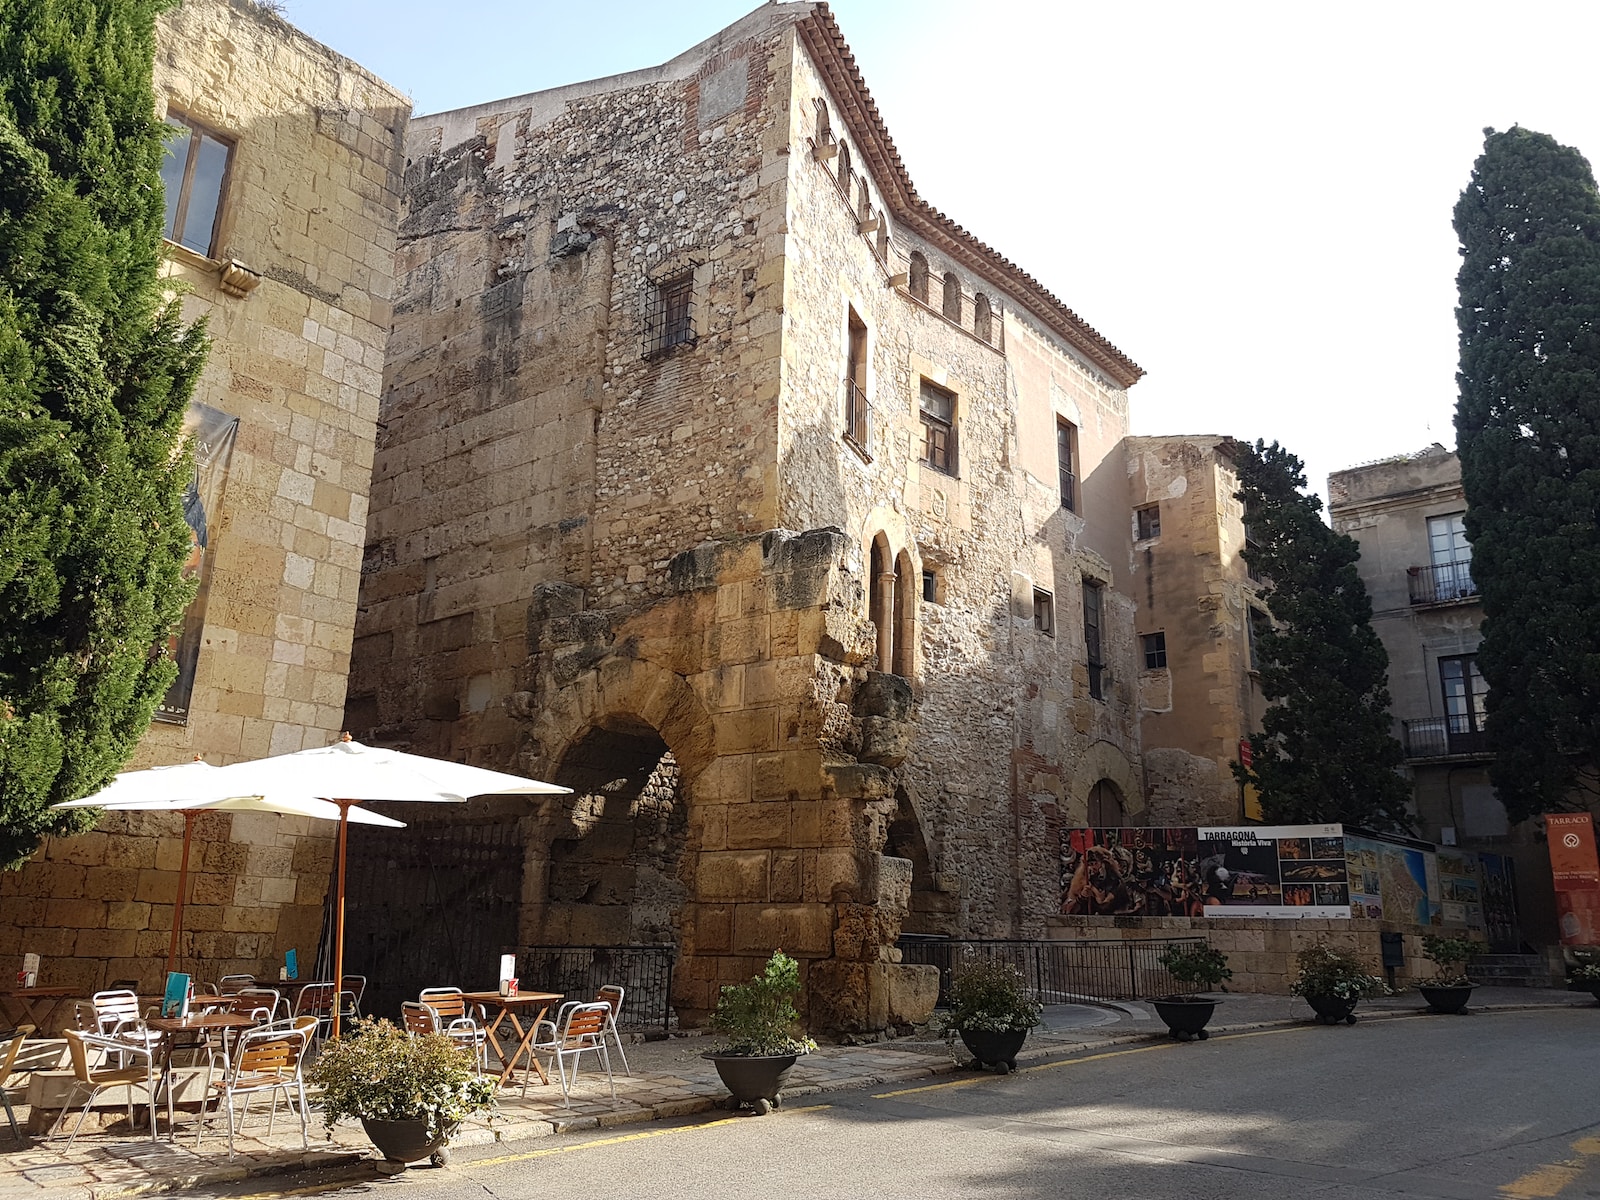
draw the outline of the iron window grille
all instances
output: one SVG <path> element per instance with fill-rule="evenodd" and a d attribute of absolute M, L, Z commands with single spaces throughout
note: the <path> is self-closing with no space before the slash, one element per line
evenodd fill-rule
<path fill-rule="evenodd" d="M 694 302 L 694 280 L 692 272 L 686 272 L 656 284 L 648 297 L 644 337 L 644 357 L 649 358 L 663 354 L 680 345 L 693 345 L 697 339 Z"/>
<path fill-rule="evenodd" d="M 955 412 L 955 395 L 925 380 L 921 383 L 920 414 L 924 440 L 921 461 L 946 474 L 954 476 L 958 473 L 957 432 L 954 422 Z"/>
<path fill-rule="evenodd" d="M 1089 693 L 1092 699 L 1103 700 L 1103 680 L 1104 668 L 1102 638 L 1102 586 L 1097 582 L 1085 580 L 1083 587 L 1085 645 L 1088 673 Z"/>

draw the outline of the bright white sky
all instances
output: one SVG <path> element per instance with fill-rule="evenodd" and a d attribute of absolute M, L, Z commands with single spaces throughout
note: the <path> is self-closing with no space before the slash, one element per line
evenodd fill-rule
<path fill-rule="evenodd" d="M 1310 486 L 1324 492 L 1327 472 L 1441 442 L 1453 447 L 1456 243 L 1450 213 L 1481 148 L 1483 127 L 1531 126 L 1591 155 L 1600 154 L 1600 107 L 1594 88 L 1600 9 L 1592 0 L 1298 3 L 1249 1 L 1026 3 L 1021 0 L 835 0 L 832 7 L 921 195 L 1033 274 L 1149 372 L 1130 393 L 1136 434 L 1220 433 L 1279 441 L 1306 461 Z M 754 0 L 448 0 L 286 0 L 289 20 L 411 94 L 421 114 L 662 63 L 752 9 Z"/>

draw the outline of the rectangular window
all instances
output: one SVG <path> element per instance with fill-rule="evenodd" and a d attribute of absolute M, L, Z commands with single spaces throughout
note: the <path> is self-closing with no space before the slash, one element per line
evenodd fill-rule
<path fill-rule="evenodd" d="M 1464 525 L 1464 511 L 1427 519 L 1433 595 L 1440 600 L 1460 598 L 1475 595 L 1477 591 L 1471 576 L 1471 546 L 1466 537 Z"/>
<path fill-rule="evenodd" d="M 229 175 L 234 142 L 178 113 L 170 113 L 165 120 L 171 131 L 161 172 L 165 193 L 165 238 L 206 257 L 215 257 L 218 224 Z"/>
<path fill-rule="evenodd" d="M 1136 534 L 1137 540 L 1148 540 L 1158 538 L 1161 532 L 1159 503 L 1141 507 L 1135 510 Z"/>
<path fill-rule="evenodd" d="M 1271 617 L 1262 610 L 1252 607 L 1248 611 L 1247 628 L 1249 669 L 1256 672 L 1260 669 L 1261 662 L 1259 644 L 1262 634 L 1271 629 Z"/>
<path fill-rule="evenodd" d="M 1439 659 L 1439 667 L 1449 734 L 1459 736 L 1464 734 L 1481 733 L 1484 728 L 1487 685 L 1478 668 L 1475 655 L 1465 655 Z"/>
<path fill-rule="evenodd" d="M 1247 577 L 1253 581 L 1260 582 L 1263 578 L 1263 574 L 1258 565 L 1260 561 L 1260 545 L 1254 536 L 1252 525 L 1247 519 L 1243 524 L 1244 544 Z"/>
<path fill-rule="evenodd" d="M 1141 640 L 1145 665 L 1146 670 L 1155 670 L 1167 668 L 1167 657 L 1164 631 L 1143 635 Z"/>
<path fill-rule="evenodd" d="M 928 603 L 937 603 L 937 576 L 934 570 L 923 570 L 922 575 L 922 590 L 923 600 Z"/>
<path fill-rule="evenodd" d="M 867 328 L 852 308 L 848 311 L 847 350 L 844 384 L 845 398 L 845 437 L 870 458 L 869 450 L 871 437 L 870 414 L 867 395 Z"/>
<path fill-rule="evenodd" d="M 645 335 L 645 356 L 650 357 L 661 354 L 679 345 L 692 344 L 696 341 L 693 300 L 694 288 L 694 272 L 688 271 L 657 283 L 650 298 Z"/>
<path fill-rule="evenodd" d="M 1076 459 L 1076 427 L 1069 422 L 1058 419 L 1057 440 L 1059 484 L 1062 507 L 1074 512 L 1078 512 L 1074 466 Z"/>
<path fill-rule="evenodd" d="M 1033 594 L 1033 617 L 1036 630 L 1054 637 L 1054 622 L 1053 597 L 1050 592 L 1035 588 Z"/>
<path fill-rule="evenodd" d="M 923 445 L 921 461 L 948 475 L 958 475 L 957 440 L 955 421 L 955 394 L 925 380 L 921 381 L 920 416 L 923 433 Z"/>
<path fill-rule="evenodd" d="M 1103 584 L 1087 579 L 1083 582 L 1084 632 L 1090 696 L 1096 699 L 1103 699 L 1102 677 L 1104 668 L 1102 649 Z"/>

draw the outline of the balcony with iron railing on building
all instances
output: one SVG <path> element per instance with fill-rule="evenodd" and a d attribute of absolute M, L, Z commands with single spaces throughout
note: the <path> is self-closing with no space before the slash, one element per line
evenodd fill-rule
<path fill-rule="evenodd" d="M 1410 605 L 1417 606 L 1452 604 L 1474 600 L 1478 595 L 1478 588 L 1472 577 L 1470 559 L 1458 561 L 1409 567 L 1407 571 Z"/>
<path fill-rule="evenodd" d="M 1492 757 L 1484 731 L 1482 713 L 1462 714 L 1402 721 L 1404 754 L 1408 760 L 1446 759 L 1486 759 Z"/>

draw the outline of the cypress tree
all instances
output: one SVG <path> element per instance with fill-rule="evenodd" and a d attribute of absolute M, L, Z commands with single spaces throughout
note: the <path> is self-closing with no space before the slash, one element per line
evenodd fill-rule
<path fill-rule="evenodd" d="M 176 670 L 159 650 L 192 592 L 181 571 L 191 545 L 181 500 L 193 468 L 182 437 L 182 418 L 207 346 L 203 328 L 185 325 L 159 276 L 163 228 L 162 127 L 154 118 L 155 17 L 164 0 L 3 0 L 0 4 L 0 867 L 17 867 L 46 835 L 84 829 L 93 815 L 49 812 L 48 805 L 92 793 L 128 759 Z"/>
<path fill-rule="evenodd" d="M 1266 582 L 1261 594 L 1276 624 L 1257 633 L 1256 652 L 1261 689 L 1269 703 L 1260 733 L 1250 735 L 1252 767 L 1232 764 L 1237 779 L 1258 788 L 1264 817 L 1270 822 L 1290 824 L 1335 822 L 1389 830 L 1409 830 L 1410 787 L 1398 771 L 1403 751 L 1391 733 L 1386 653 L 1371 625 L 1372 605 L 1356 568 L 1360 550 L 1354 540 L 1329 528 L 1321 518 L 1321 498 L 1306 493 L 1302 462 L 1280 446 L 1259 442 L 1236 455 L 1240 491 L 1255 544 L 1244 557 Z"/>
<path fill-rule="evenodd" d="M 1489 687 L 1485 735 L 1495 755 L 1490 777 L 1512 820 L 1592 802 L 1600 742 L 1600 198 L 1588 163 L 1577 151 L 1535 131 L 1513 128 L 1504 132 L 1485 131 L 1485 148 L 1453 213 L 1463 260 L 1458 274 L 1459 398 L 1455 417 L 1475 581 L 1481 592 L 1484 617 L 1477 663 Z"/>

